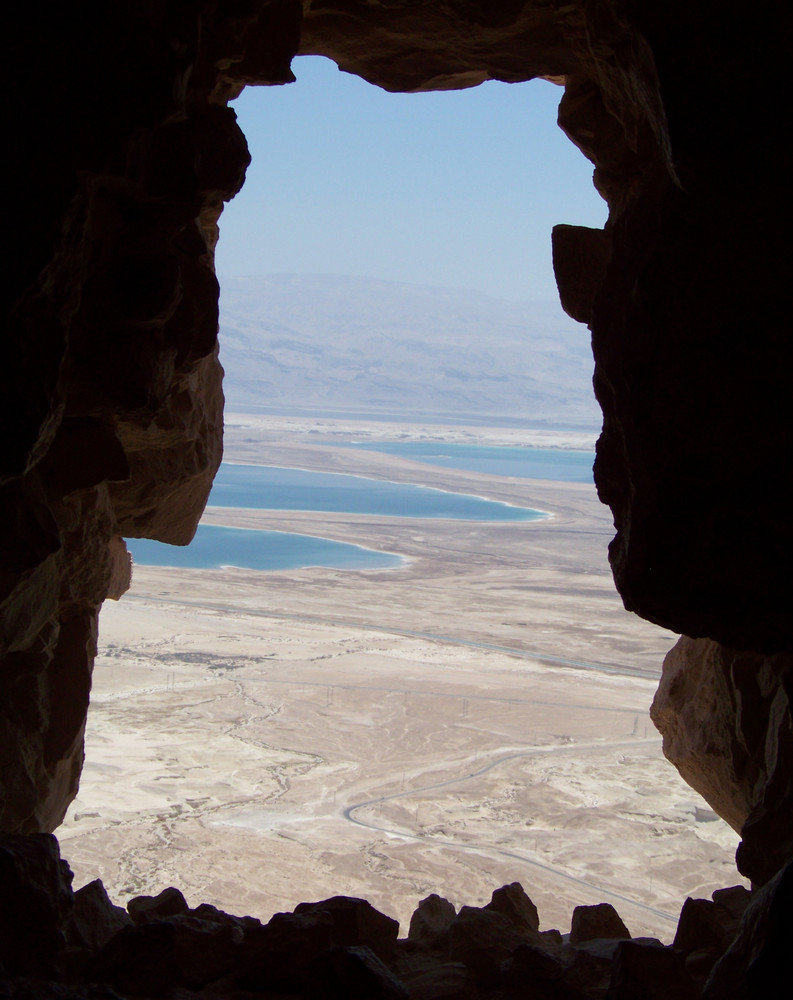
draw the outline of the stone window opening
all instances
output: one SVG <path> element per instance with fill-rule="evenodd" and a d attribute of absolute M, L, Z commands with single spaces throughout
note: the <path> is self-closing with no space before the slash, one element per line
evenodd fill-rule
<path fill-rule="evenodd" d="M 716 826 L 703 827 L 695 821 L 699 814 L 693 796 L 687 805 L 677 805 L 680 795 L 674 774 L 664 768 L 652 779 L 647 778 L 650 771 L 654 776 L 660 763 L 657 739 L 650 756 L 646 712 L 653 686 L 646 674 L 642 694 L 633 693 L 615 714 L 605 710 L 611 698 L 618 698 L 618 684 L 613 691 L 607 677 L 600 685 L 594 684 L 587 698 L 598 702 L 591 713 L 584 706 L 578 706 L 579 717 L 574 720 L 562 717 L 553 721 L 542 716 L 555 713 L 549 706 L 545 710 L 530 707 L 532 701 L 556 707 L 556 715 L 565 700 L 557 694 L 555 685 L 564 683 L 564 675 L 544 679 L 530 672 L 519 683 L 511 683 L 505 664 L 484 666 L 483 673 L 489 675 L 486 687 L 504 684 L 504 693 L 490 700 L 479 690 L 481 684 L 477 680 L 469 690 L 463 678 L 469 676 L 472 669 L 464 645 L 451 646 L 438 655 L 448 676 L 438 691 L 427 681 L 432 674 L 432 655 L 423 649 L 413 654 L 421 665 L 415 691 L 403 683 L 404 691 L 375 695 L 374 703 L 356 693 L 374 685 L 380 672 L 378 661 L 385 662 L 396 656 L 396 662 L 411 663 L 411 642 L 398 643 L 395 650 L 388 649 L 396 629 L 444 631 L 443 627 L 414 621 L 415 611 L 403 595 L 401 613 L 397 604 L 383 622 L 367 582 L 345 586 L 340 577 L 323 586 L 306 582 L 306 596 L 295 601 L 284 600 L 283 587 L 288 584 L 254 585 L 242 572 L 218 583 L 218 595 L 213 595 L 211 583 L 196 582 L 205 573 L 201 571 L 191 580 L 192 574 L 164 573 L 137 566 L 134 575 L 142 588 L 136 595 L 134 590 L 124 599 L 130 607 L 155 600 L 152 623 L 157 638 L 143 644 L 151 663 L 157 666 L 160 676 L 143 683 L 160 693 L 164 687 L 166 701 L 174 702 L 164 715 L 157 701 L 159 693 L 149 699 L 149 710 L 164 728 L 163 735 L 181 744 L 178 726 L 168 717 L 183 718 L 187 730 L 194 726 L 203 734 L 206 722 L 200 706 L 208 696 L 191 690 L 195 682 L 183 671 L 184 664 L 199 670 L 203 663 L 203 679 L 211 684 L 214 697 L 237 707 L 221 713 L 221 733 L 234 736 L 224 749 L 222 738 L 217 741 L 212 781 L 224 780 L 217 761 L 226 760 L 231 785 L 245 806 L 232 806 L 234 794 L 204 795 L 201 789 L 207 765 L 199 763 L 199 753 L 188 738 L 178 753 L 164 746 L 152 726 L 141 729 L 158 748 L 155 754 L 143 751 L 139 767 L 144 777 L 136 777 L 141 801 L 145 801 L 144 788 L 163 790 L 161 795 L 155 795 L 153 801 L 160 800 L 152 813 L 150 808 L 143 816 L 152 815 L 146 844 L 131 857 L 122 873 L 103 872 L 103 877 L 124 898 L 142 893 L 155 894 L 163 881 L 179 885 L 190 899 L 197 893 L 191 875 L 200 862 L 172 871 L 168 878 L 168 851 L 173 855 L 172 843 L 182 842 L 182 854 L 202 853 L 201 837 L 206 841 L 206 851 L 217 851 L 217 840 L 238 836 L 240 830 L 249 831 L 248 840 L 258 836 L 263 841 L 261 846 L 272 853 L 273 847 L 268 845 L 286 840 L 299 842 L 306 823 L 312 824 L 315 841 L 330 844 L 337 839 L 342 846 L 347 829 L 351 846 L 334 848 L 335 867 L 346 894 L 365 895 L 391 915 L 397 915 L 405 926 L 421 892 L 438 891 L 451 896 L 458 905 L 468 902 L 483 905 L 495 884 L 489 871 L 494 864 L 501 874 L 495 880 L 512 881 L 512 875 L 530 883 L 541 912 L 550 908 L 542 920 L 562 925 L 582 891 L 591 895 L 592 904 L 604 898 L 621 906 L 625 920 L 644 931 L 667 936 L 674 932 L 676 914 L 672 912 L 679 893 L 662 888 L 663 880 L 656 875 L 653 891 L 668 894 L 652 897 L 644 887 L 645 899 L 636 887 L 630 891 L 637 870 L 643 871 L 643 861 L 660 872 L 679 848 L 668 836 L 675 823 L 685 822 L 689 841 L 688 851 L 692 855 L 689 877 L 719 886 L 725 879 L 723 868 L 730 866 L 731 834 L 722 832 L 721 838 L 715 836 Z M 450 715 L 439 730 L 430 735 L 430 741 L 443 744 L 447 725 L 464 729 L 485 725 L 467 755 L 454 742 L 448 743 L 448 761 L 441 756 L 428 769 L 428 774 L 440 770 L 444 778 L 441 785 L 452 782 L 452 800 L 434 803 L 430 794 L 422 791 L 424 785 L 437 783 L 419 777 L 415 761 L 409 755 L 397 769 L 403 775 L 370 777 L 385 793 L 367 804 L 367 795 L 352 800 L 343 783 L 333 788 L 333 777 L 316 784 L 311 777 L 312 769 L 327 769 L 329 764 L 323 760 L 323 743 L 333 744 L 332 723 L 326 718 L 335 708 L 344 717 L 345 692 L 347 692 L 347 711 L 354 710 L 355 697 L 361 698 L 359 710 L 375 731 L 403 726 L 406 742 L 424 738 L 419 735 L 426 726 L 418 721 L 435 710 Z M 619 633 L 619 616 L 625 616 L 606 578 L 605 551 L 609 539 L 606 510 L 599 509 L 592 495 L 585 513 L 565 511 L 576 532 L 587 531 L 586 525 L 600 532 L 599 578 L 602 590 L 607 590 L 615 607 L 611 608 L 600 589 L 594 588 L 584 599 L 590 601 L 579 622 L 570 621 L 570 630 L 582 633 L 569 644 L 570 652 L 567 655 L 583 662 L 594 658 L 597 662 L 618 654 L 619 641 L 608 638 Z M 277 149 L 277 128 L 282 119 L 271 110 L 275 123 L 268 141 L 252 149 L 254 163 L 248 168 L 246 186 L 218 220 L 221 236 L 214 250 L 223 300 L 224 275 L 231 275 L 232 268 L 224 262 L 224 245 L 244 233 L 232 218 L 234 212 L 262 213 L 262 225 L 271 230 L 276 244 L 279 229 L 269 221 L 267 199 L 289 180 L 278 173 L 278 164 L 293 161 L 295 155 L 308 155 L 302 148 L 296 153 Z M 663 828 L 668 842 L 660 848 L 663 835 L 659 826 L 649 843 L 641 839 L 654 825 L 652 806 L 637 830 L 638 841 L 630 848 L 621 848 L 616 854 L 586 858 L 582 835 L 591 841 L 592 828 L 584 835 L 573 833 L 569 825 L 588 812 L 592 826 L 599 809 L 604 815 L 603 824 L 620 823 L 621 799 L 633 785 L 639 790 L 640 801 L 651 802 L 653 787 L 669 801 L 658 807 L 665 816 Z M 308 664 L 300 668 L 306 675 L 306 683 L 290 689 L 278 670 L 268 683 L 256 682 L 256 648 L 262 649 L 258 669 L 267 670 L 277 660 L 281 642 L 289 642 L 287 623 L 293 626 L 309 614 L 328 619 L 329 635 L 323 639 L 301 638 L 307 649 Z M 284 867 L 281 879 L 292 878 L 276 890 L 249 884 L 250 898 L 246 896 L 244 910 L 265 915 L 261 909 L 289 907 L 290 893 L 301 898 L 311 895 L 309 885 L 300 889 L 294 884 L 301 867 L 311 872 L 317 866 L 307 858 L 322 852 L 316 846 L 299 846 L 295 858 L 287 854 L 276 867 Z M 217 620 L 225 607 L 231 619 L 239 616 L 233 610 L 235 598 L 240 610 L 247 609 L 253 622 L 257 616 L 262 628 L 252 648 L 250 636 L 219 623 L 219 633 L 228 632 L 229 649 L 215 652 L 209 643 L 189 639 L 189 615 L 208 616 Z M 492 607 L 494 632 L 490 630 L 486 619 L 472 629 L 471 626 L 460 631 L 461 637 L 470 633 L 485 644 L 505 645 L 513 641 L 529 646 L 536 645 L 536 632 L 557 634 L 557 643 L 565 640 L 559 624 L 534 620 L 527 608 L 522 628 L 498 628 L 498 607 Z M 226 450 L 231 460 L 269 461 L 273 446 L 276 454 L 290 454 L 268 427 L 263 441 L 256 444 L 256 432 L 245 424 L 245 417 L 233 416 L 231 425 L 227 417 Z M 638 679 L 630 683 L 641 688 L 642 664 L 657 663 L 674 638 L 655 631 L 634 619 L 623 640 L 626 650 L 619 663 L 636 667 Z M 130 625 L 124 623 L 124 609 L 105 609 L 105 619 L 120 620 L 118 635 L 107 625 L 111 638 L 109 654 L 100 655 L 100 670 L 125 671 L 130 677 L 147 671 L 133 644 L 122 638 Z M 91 856 L 92 843 L 103 836 L 82 832 L 98 822 L 85 791 L 73 807 L 63 831 L 65 848 L 74 866 L 87 850 Z M 332 633 L 336 618 L 345 615 L 365 629 L 367 623 L 375 630 L 366 634 L 376 636 L 378 623 L 384 626 L 383 636 L 392 636 L 375 641 L 370 666 L 362 669 L 350 666 L 353 657 L 366 658 L 366 645 L 355 634 Z M 474 772 L 492 767 L 493 783 L 488 783 L 490 805 L 476 801 L 476 789 L 465 788 L 466 775 L 460 773 L 459 788 L 455 789 L 455 768 L 465 771 L 469 757 Z M 246 108 L 249 121 L 254 114 L 266 115 L 280 97 L 290 97 L 288 92 L 248 88 Z M 434 885 L 425 857 L 411 879 L 400 873 L 411 866 L 410 857 L 417 848 L 422 855 L 437 850 L 449 854 L 453 860 L 437 867 L 439 882 Z M 292 733 L 288 724 L 278 737 L 283 720 L 293 714 L 288 701 L 302 706 L 304 733 L 321 733 L 323 726 L 330 726 L 324 740 L 316 736 L 302 746 L 298 732 Z M 465 588 L 460 579 L 456 583 L 454 601 L 462 608 L 475 607 L 479 600 L 492 604 L 492 598 L 484 592 L 478 596 L 475 581 Z M 108 774 L 97 774 L 93 769 L 90 751 L 83 782 L 110 788 L 115 784 L 113 766 L 105 761 L 98 766 L 109 768 Z M 578 777 L 564 763 L 577 743 L 591 744 L 592 761 L 580 760 L 581 774 Z M 318 153 L 316 156 L 316 171 L 320 173 L 319 191 L 327 191 L 334 171 L 341 169 Z M 182 622 L 167 649 L 162 650 L 162 643 L 167 641 L 167 630 L 162 632 L 162 614 L 180 617 L 186 608 L 188 619 Z M 234 864 L 224 864 L 220 856 L 209 869 L 213 877 L 230 883 L 234 880 Z M 308 217 L 320 212 L 323 198 L 308 191 L 303 194 L 301 207 Z M 126 745 L 117 722 L 101 725 L 103 739 L 116 727 L 121 753 L 141 753 L 140 746 Z M 252 746 L 282 740 L 286 746 L 270 746 L 261 760 L 245 762 Z M 473 849 L 465 844 L 480 835 L 486 861 L 471 867 Z M 558 799 L 558 806 L 547 808 L 548 815 L 532 804 L 532 795 L 539 794 L 546 800 L 553 794 Z M 501 721 L 476 723 L 477 708 L 488 704 L 495 717 L 502 713 Z M 314 660 L 335 663 L 340 673 L 315 675 L 312 671 Z M 119 818 L 127 817 L 124 822 L 135 840 L 138 823 L 131 822 L 128 806 L 121 797 Z M 553 212 L 544 214 L 542 221 L 527 219 L 549 239 Z M 562 748 L 561 767 L 540 765 L 544 757 L 551 759 L 554 744 Z M 318 459 L 301 445 L 293 460 L 310 466 Z M 595 571 L 592 557 L 582 555 L 582 565 L 574 569 L 588 578 Z M 556 210 L 567 221 L 576 221 L 576 205 L 565 204 Z M 596 742 L 616 729 L 621 735 L 613 747 L 610 743 L 599 749 Z M 409 821 L 404 844 L 394 850 L 388 844 Z M 231 905 L 219 888 L 209 901 L 228 910 Z M 550 658 L 544 662 L 553 665 L 554 656 L 549 638 L 540 638 L 540 646 Z M 95 690 L 95 712 L 108 716 L 113 708 L 100 700 Z M 563 91 L 551 84 L 535 82 L 525 86 L 550 88 L 557 102 Z M 559 859 L 579 850 L 582 860 L 572 867 Z M 208 523 L 227 523 L 229 517 L 210 509 Z M 246 720 L 224 726 L 226 712 L 235 712 Z M 176 614 L 172 602 L 179 604 L 181 591 L 187 589 L 191 595 Z M 371 574 L 371 587 L 387 587 L 387 573 L 380 584 L 376 574 Z M 460 183 L 454 180 L 454 163 L 447 164 L 450 185 L 453 189 Z M 244 197 L 250 191 L 264 193 L 246 207 Z M 224 362 L 223 312 L 219 337 L 221 362 Z M 259 705 L 246 719 L 244 706 L 246 700 Z M 336 523 L 322 529 L 332 535 L 345 530 Z M 394 696 L 400 701 L 396 720 L 389 705 Z M 317 796 L 318 809 L 312 820 L 310 794 Z M 469 886 L 464 886 L 465 875 L 453 875 L 456 870 L 471 871 Z M 540 886 L 542 872 L 552 873 L 550 885 Z M 442 102 L 460 94 L 436 94 L 441 110 Z M 341 758 L 338 768 L 363 767 Z M 339 812 L 349 824 L 339 829 L 335 818 Z M 459 662 L 459 694 L 455 688 L 455 662 Z M 209 636 L 212 627 L 202 621 L 200 634 Z M 696 832 L 704 830 L 707 835 L 700 849 Z M 378 755 L 376 740 L 367 754 L 375 759 Z M 366 683 L 366 669 L 374 671 L 375 681 Z M 300 81 L 301 69 L 299 59 L 292 66 Z M 370 545 L 378 542 L 378 531 L 369 534 Z M 631 832 L 627 831 L 616 840 L 627 843 Z M 110 855 L 124 858 L 128 852 L 112 850 Z M 292 811 L 283 807 L 296 798 L 298 803 Z M 720 867 L 716 872 L 710 858 L 714 853 Z M 557 508 L 551 493 L 547 502 L 552 510 Z M 527 286 L 539 280 L 526 273 Z M 400 685 L 397 671 L 388 683 Z M 580 328 L 582 343 L 587 341 L 586 329 Z M 235 764 L 234 751 L 239 747 L 240 763 Z M 333 880 L 328 878 L 326 893 L 332 892 Z M 443 867 L 450 879 L 448 886 L 443 882 Z M 353 834 L 365 830 L 368 837 L 362 839 Z M 581 182 L 590 183 L 585 167 Z M 255 425 L 256 406 L 249 408 Z M 418 95 L 406 95 L 408 100 L 422 100 Z M 288 514 L 276 519 L 280 528 Z M 218 650 L 223 650 L 223 640 L 216 639 Z M 516 602 L 514 589 L 509 599 L 510 605 Z M 244 524 L 259 524 L 252 516 Z M 403 114 L 409 106 L 401 97 Z M 494 856 L 488 860 L 487 841 Z M 525 723 L 520 723 L 521 712 L 527 713 Z M 551 815 L 557 807 L 560 815 L 556 820 Z M 585 882 L 598 886 L 595 890 L 586 888 Z M 155 772 L 150 781 L 145 776 L 149 770 Z M 157 613 L 156 602 L 160 602 L 163 612 Z M 386 751 L 386 760 L 393 755 L 393 749 Z M 598 839 L 610 842 L 605 832 Z M 180 781 L 190 790 L 180 791 Z M 700 815 L 716 819 L 705 810 Z M 638 737 L 634 748 L 629 737 Z M 454 634 L 455 624 L 445 627 Z M 529 769 L 522 779 L 520 768 Z M 257 173 L 257 157 L 263 165 Z M 235 777 L 246 775 L 239 785 Z M 227 363 L 226 396 L 229 392 Z M 327 593 L 335 594 L 335 605 Z M 255 260 L 253 247 L 247 251 Z M 427 601 L 435 600 L 429 590 Z M 247 689 L 241 701 L 239 691 Z M 526 743 L 521 751 L 513 747 Z M 301 793 L 301 786 L 313 791 Z M 273 608 L 282 608 L 282 617 Z M 163 763 L 172 760 L 172 769 Z M 405 421 L 415 419 L 405 413 Z M 556 236 L 557 246 L 564 237 Z M 497 183 L 497 177 L 484 183 Z M 128 698 L 133 696 L 134 688 L 130 688 Z M 518 768 L 516 773 L 509 773 L 513 766 Z M 305 243 L 313 238 L 306 233 Z M 377 706 L 382 696 L 385 705 Z M 309 852 L 305 859 L 299 851 Z M 413 549 L 409 558 L 417 558 Z M 538 748 L 531 741 L 540 740 Z M 702 872 L 694 874 L 699 864 Z M 291 585 L 300 589 L 299 581 Z M 485 563 L 481 572 L 488 573 Z"/>
<path fill-rule="evenodd" d="M 556 232 L 554 255 L 562 302 L 592 329 L 596 395 L 605 416 L 595 464 L 598 493 L 615 517 L 609 561 L 626 607 L 683 636 L 667 658 L 653 714 L 664 734 L 665 752 L 692 785 L 742 832 L 737 865 L 757 889 L 742 941 L 709 972 L 735 931 L 734 925 L 688 967 L 700 991 L 708 975 L 711 1000 L 752 988 L 771 995 L 774 970 L 785 970 L 773 924 L 791 855 L 789 533 L 786 526 L 791 483 L 786 287 L 778 215 L 787 187 L 778 105 L 787 63 L 775 8 L 761 22 L 743 11 L 625 5 L 435 4 L 257 0 L 249 5 L 84 6 L 63 11 L 22 11 L 8 56 L 11 81 L 25 81 L 23 99 L 8 101 L 9 130 L 20 152 L 11 158 L 6 223 L 16 242 L 7 262 L 7 329 L 0 345 L 2 571 L 0 597 L 2 672 L 2 828 L 27 847 L 51 842 L 26 835 L 57 828 L 78 783 L 100 604 L 124 591 L 128 567 L 119 537 L 137 534 L 184 542 L 193 532 L 221 453 L 222 396 L 215 354 L 217 285 L 210 265 L 219 208 L 241 185 L 246 151 L 224 102 L 244 85 L 288 82 L 294 53 L 329 55 L 348 70 L 396 90 L 451 88 L 493 78 L 565 77 L 564 128 L 597 164 L 596 183 L 611 208 L 606 234 L 574 227 Z M 55 932 L 32 946 L 20 893 L 11 892 L 1 962 L 14 973 L 49 976 L 57 964 L 68 891 L 50 893 Z M 612 993 L 655 964 L 637 941 L 619 950 Z M 130 296 L 130 274 L 148 280 L 145 297 Z M 675 958 L 667 949 L 663 958 L 665 982 Z"/>

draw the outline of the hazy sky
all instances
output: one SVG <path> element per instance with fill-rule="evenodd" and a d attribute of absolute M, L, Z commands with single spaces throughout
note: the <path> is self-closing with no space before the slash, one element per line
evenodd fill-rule
<path fill-rule="evenodd" d="M 339 70 L 329 59 L 302 56 L 292 63 L 297 83 L 280 87 L 247 88 L 234 105 L 253 157 L 244 189 L 224 211 L 216 263 L 219 276 L 282 273 L 334 273 L 475 289 L 504 298 L 548 299 L 557 297 L 551 266 L 550 230 L 560 222 L 602 226 L 607 209 L 591 184 L 592 166 L 555 125 L 561 88 L 542 81 L 513 85 L 491 82 L 466 91 L 393 95 Z"/>

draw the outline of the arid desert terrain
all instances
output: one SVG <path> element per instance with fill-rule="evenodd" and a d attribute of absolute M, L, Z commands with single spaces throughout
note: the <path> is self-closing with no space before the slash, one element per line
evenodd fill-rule
<path fill-rule="evenodd" d="M 682 899 L 741 881 L 732 860 L 738 838 L 666 763 L 648 713 L 664 654 L 677 637 L 624 612 L 611 580 L 606 551 L 613 528 L 591 485 L 489 477 L 341 447 L 344 441 L 419 436 L 486 443 L 587 446 L 586 435 L 230 415 L 227 425 L 227 460 L 345 472 L 441 487 L 542 509 L 553 516 L 540 522 L 485 523 L 294 512 L 207 509 L 204 522 L 310 533 L 400 553 L 405 564 L 389 570 L 306 569 L 274 572 L 136 567 L 130 594 L 103 609 L 81 791 L 58 835 L 78 886 L 100 876 L 116 901 L 178 884 L 192 905 L 207 901 L 234 913 L 266 918 L 297 903 L 342 893 L 363 896 L 401 922 L 403 935 L 418 900 L 435 891 L 457 904 L 482 904 L 502 884 L 519 880 L 540 909 L 541 927 L 567 930 L 575 904 L 613 902 L 632 932 L 671 940 Z"/>

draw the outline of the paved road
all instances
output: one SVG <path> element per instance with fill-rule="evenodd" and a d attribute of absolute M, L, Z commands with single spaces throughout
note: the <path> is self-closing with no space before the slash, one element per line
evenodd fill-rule
<path fill-rule="evenodd" d="M 601 896 L 634 906 L 677 925 L 678 916 L 591 882 L 529 856 L 489 844 L 472 842 L 463 843 L 369 822 L 354 816 L 356 811 L 366 807 L 407 798 L 472 780 L 512 760 L 552 754 L 577 753 L 583 750 L 630 748 L 634 749 L 639 745 L 655 745 L 656 739 L 625 738 L 606 743 L 597 742 L 558 746 L 538 747 L 530 750 L 502 755 L 480 768 L 462 776 L 351 804 L 343 810 L 344 818 L 357 825 L 374 831 L 402 838 L 480 853 L 496 854 L 516 860 L 543 871 L 563 880 L 593 890 Z"/>

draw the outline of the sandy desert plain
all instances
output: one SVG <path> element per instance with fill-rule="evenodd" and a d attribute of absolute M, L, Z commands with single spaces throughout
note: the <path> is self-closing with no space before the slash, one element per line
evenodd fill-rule
<path fill-rule="evenodd" d="M 440 487 L 543 509 L 553 517 L 535 522 L 482 523 L 301 512 L 207 508 L 205 523 L 311 533 L 401 553 L 407 562 L 389 570 L 306 569 L 272 572 L 136 567 L 130 594 L 103 607 L 82 785 L 58 836 L 78 886 L 99 876 L 116 902 L 177 884 L 192 905 L 208 901 L 230 912 L 261 917 L 335 894 L 364 896 L 406 928 L 418 900 L 435 891 L 459 905 L 482 905 L 497 886 L 519 880 L 539 908 L 541 927 L 568 930 L 575 904 L 613 902 L 633 934 L 671 940 L 683 898 L 741 882 L 733 862 L 737 838 L 665 760 L 648 714 L 663 656 L 677 637 L 623 611 L 606 562 L 612 519 L 591 485 L 491 477 L 338 446 L 351 440 L 428 438 L 495 444 L 592 446 L 591 435 L 229 414 L 226 433 L 227 460 L 352 473 Z"/>

